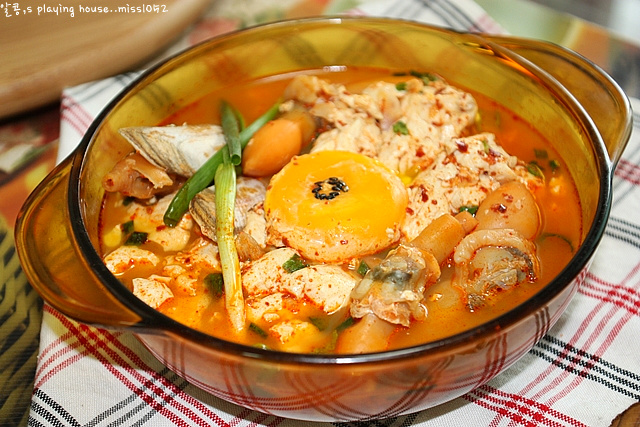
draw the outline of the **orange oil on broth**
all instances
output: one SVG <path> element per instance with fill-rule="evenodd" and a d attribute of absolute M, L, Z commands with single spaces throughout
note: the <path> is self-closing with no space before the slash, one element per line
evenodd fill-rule
<path fill-rule="evenodd" d="M 491 319 L 530 298 L 556 275 L 571 259 L 572 249 L 578 246 L 581 233 L 580 207 L 575 186 L 563 162 L 549 143 L 530 125 L 513 113 L 498 106 L 493 102 L 465 88 L 459 88 L 468 91 L 476 98 L 481 118 L 477 127 L 469 132 L 485 131 L 495 133 L 497 142 L 509 153 L 526 162 L 548 162 L 535 157 L 536 150 L 544 150 L 550 159 L 558 162 L 559 168 L 552 174 L 548 167 L 543 166 L 547 182 L 563 182 L 563 191 L 557 192 L 547 185 L 534 192 L 542 214 L 542 226 L 536 244 L 541 266 L 541 274 L 536 284 L 524 284 L 508 291 L 503 291 L 488 299 L 484 306 L 472 312 L 465 307 L 460 292 L 449 285 L 453 267 L 444 266 L 441 281 L 425 290 L 425 302 L 428 312 L 426 320 L 414 323 L 410 328 L 398 328 L 390 340 L 390 348 L 406 347 L 442 338 L 466 330 Z M 195 124 L 219 122 L 218 104 L 223 98 L 237 108 L 249 123 L 259 116 L 278 99 L 293 76 L 289 75 L 284 79 L 273 78 L 255 81 L 209 94 L 158 124 Z M 270 346 L 270 339 L 249 331 L 240 335 L 231 330 L 224 307 L 224 298 L 216 298 L 206 286 L 204 272 L 199 278 L 195 297 L 174 290 L 174 297 L 161 305 L 159 311 L 191 327 L 215 336 L 252 345 Z M 302 319 L 314 319 L 321 326 L 317 337 L 309 337 L 309 345 L 317 351 L 331 351 L 333 330 L 348 317 L 347 309 L 328 316 L 307 301 L 302 301 L 294 314 Z M 344 83 L 350 90 L 358 91 L 377 79 L 396 82 L 406 78 L 389 75 L 389 71 L 373 69 L 351 69 L 338 72 L 313 72 L 327 80 Z M 106 231 L 128 220 L 120 194 L 106 194 L 104 203 L 102 229 Z M 133 276 L 144 277 L 159 273 L 160 267 L 155 271 L 150 268 L 126 272 L 120 279 L 130 289 Z M 151 242 L 142 247 L 154 251 L 161 257 L 167 255 Z"/>

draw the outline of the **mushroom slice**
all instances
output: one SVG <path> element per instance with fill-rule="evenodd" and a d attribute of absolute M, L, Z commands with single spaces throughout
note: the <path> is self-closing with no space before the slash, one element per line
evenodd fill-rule
<path fill-rule="evenodd" d="M 243 230 L 247 223 L 247 214 L 250 209 L 264 201 L 266 192 L 266 188 L 262 182 L 254 178 L 240 177 L 237 180 L 234 219 L 234 226 L 236 234 Z M 216 242 L 215 188 L 215 186 L 211 186 L 200 192 L 192 199 L 189 210 L 193 218 L 200 227 L 203 235 Z"/>
<path fill-rule="evenodd" d="M 350 309 L 352 317 L 360 318 L 372 313 L 379 318 L 394 324 L 409 326 L 412 317 L 418 320 L 426 318 L 426 308 L 422 303 L 425 288 L 428 283 L 433 283 L 440 275 L 440 269 L 437 261 L 431 253 L 409 246 L 401 245 L 392 251 L 388 255 L 380 264 L 367 272 L 365 276 L 356 286 L 351 293 L 352 301 Z"/>
<path fill-rule="evenodd" d="M 152 163 L 166 170 L 170 173 L 186 177 L 193 175 L 207 159 L 214 155 L 225 143 L 224 135 L 220 126 L 216 125 L 184 125 L 178 126 L 171 125 L 156 127 L 131 127 L 119 129 L 120 133 L 140 154 Z"/>
<path fill-rule="evenodd" d="M 452 283 L 464 292 L 468 309 L 474 310 L 484 304 L 486 298 L 501 290 L 506 290 L 525 282 L 535 282 L 540 273 L 540 267 L 535 245 L 532 241 L 526 239 L 513 229 L 493 229 L 491 230 L 478 230 L 466 236 L 457 247 L 454 253 L 455 271 Z"/>

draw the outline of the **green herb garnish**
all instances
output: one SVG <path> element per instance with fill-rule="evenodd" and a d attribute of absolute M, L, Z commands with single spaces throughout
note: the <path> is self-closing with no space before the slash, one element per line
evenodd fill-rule
<path fill-rule="evenodd" d="M 302 258 L 298 254 L 294 254 L 291 258 L 284 262 L 282 266 L 285 271 L 289 273 L 292 273 L 308 266 Z"/>
<path fill-rule="evenodd" d="M 560 162 L 554 159 L 549 161 L 549 165 L 552 172 L 553 172 L 557 171 L 560 167 Z"/>
<path fill-rule="evenodd" d="M 133 220 L 131 220 L 121 224 L 120 226 L 123 234 L 127 235 L 133 232 L 134 230 L 134 224 Z"/>
<path fill-rule="evenodd" d="M 222 297 L 224 293 L 224 282 L 222 273 L 210 273 L 205 277 L 204 281 L 206 286 L 210 289 L 212 294 L 214 298 L 218 299 Z"/>
<path fill-rule="evenodd" d="M 468 212 L 473 215 L 475 215 L 476 214 L 478 210 L 478 206 L 476 205 L 466 205 L 464 206 L 460 206 L 459 208 L 459 212 L 464 212 L 464 211 Z"/>
<path fill-rule="evenodd" d="M 315 326 L 319 331 L 324 331 L 322 330 L 326 329 L 326 322 L 321 319 L 322 318 L 313 317 L 309 317 L 309 322 Z"/>
<path fill-rule="evenodd" d="M 339 333 L 353 325 L 355 323 L 355 319 L 351 317 L 349 317 L 343 321 L 336 329 L 337 332 Z"/>
<path fill-rule="evenodd" d="M 541 159 L 546 159 L 548 158 L 548 154 L 547 150 L 543 149 L 534 149 L 534 153 L 536 158 Z"/>
<path fill-rule="evenodd" d="M 410 71 L 410 75 L 411 75 L 420 79 L 426 84 L 428 84 L 431 82 L 438 80 L 438 77 L 434 74 L 426 72 L 421 72 L 413 71 L 414 70 Z"/>
<path fill-rule="evenodd" d="M 407 87 L 407 83 L 405 82 L 400 82 L 395 85 L 396 90 L 401 91 L 405 91 Z"/>
<path fill-rule="evenodd" d="M 263 338 L 267 338 L 268 336 L 267 332 L 264 330 L 259 326 L 252 322 L 249 325 L 249 330 L 255 333 L 261 337 Z"/>
<path fill-rule="evenodd" d="M 542 169 L 539 164 L 535 161 L 532 161 L 527 164 L 527 168 L 528 172 L 537 177 L 541 178 L 545 177 L 544 176 Z"/>
<path fill-rule="evenodd" d="M 361 260 L 357 269 L 356 272 L 362 276 L 364 276 L 370 269 L 370 268 L 367 263 L 363 260 Z"/>
<path fill-rule="evenodd" d="M 398 121 L 394 123 L 393 128 L 394 133 L 404 135 L 408 135 L 409 131 L 407 125 L 402 121 Z"/>
<path fill-rule="evenodd" d="M 141 232 L 133 231 L 125 241 L 125 245 L 130 246 L 139 246 L 143 244 L 147 241 L 148 235 L 149 234 L 145 232 Z"/>

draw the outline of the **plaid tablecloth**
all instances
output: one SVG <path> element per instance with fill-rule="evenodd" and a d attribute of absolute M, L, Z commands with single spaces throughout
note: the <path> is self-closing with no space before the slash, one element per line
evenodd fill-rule
<path fill-rule="evenodd" d="M 640 213 L 640 114 L 635 113 L 632 139 L 615 173 L 613 207 L 606 233 L 585 282 L 558 323 L 525 357 L 489 383 L 453 401 L 420 413 L 368 423 L 340 423 L 335 426 L 360 425 L 385 426 L 590 426 L 609 426 L 613 418 L 640 398 Z M 294 421 L 258 413 L 223 401 L 189 384 L 160 363 L 129 333 L 108 331 L 76 323 L 45 305 L 40 350 L 29 422 L 31 426 L 277 426 L 288 427 L 313 425 L 323 427 L 331 424 Z M 348 13 L 407 18 L 462 30 L 500 32 L 500 28 L 483 10 L 470 0 L 394 0 L 383 2 L 365 2 Z M 93 119 L 108 101 L 137 75 L 130 73 L 68 89 L 64 94 L 59 158 L 63 157 L 75 147 Z M 252 23 L 228 14 L 205 17 L 180 43 L 187 45 L 214 34 Z M 640 110 L 640 101 L 632 100 L 636 112 Z"/>

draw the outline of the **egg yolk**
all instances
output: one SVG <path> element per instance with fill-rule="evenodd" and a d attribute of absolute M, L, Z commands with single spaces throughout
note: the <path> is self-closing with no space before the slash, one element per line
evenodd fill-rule
<path fill-rule="evenodd" d="M 322 262 L 344 262 L 356 257 L 381 251 L 400 239 L 400 225 L 406 214 L 408 194 L 400 178 L 392 171 L 376 160 L 360 154 L 342 151 L 321 151 L 294 157 L 280 172 L 273 176 L 268 187 L 264 205 L 269 239 L 272 244 L 282 243 L 297 250 L 307 259 Z"/>

